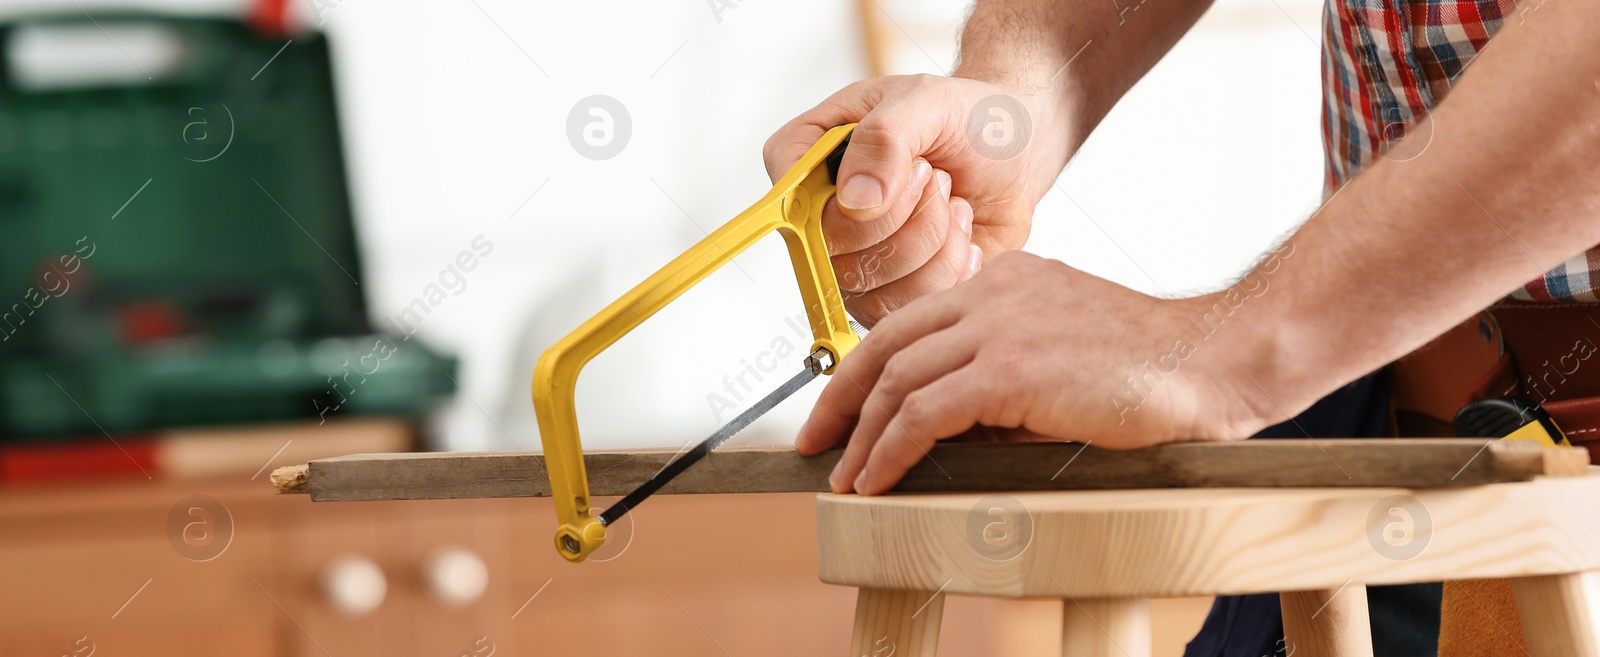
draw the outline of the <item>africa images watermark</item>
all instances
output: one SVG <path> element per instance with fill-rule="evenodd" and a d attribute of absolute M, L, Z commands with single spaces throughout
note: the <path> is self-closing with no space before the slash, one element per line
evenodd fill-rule
<path fill-rule="evenodd" d="M 1366 532 L 1369 544 L 1380 556 L 1395 561 L 1405 561 L 1419 556 L 1430 543 L 1433 530 L 1432 518 L 1426 506 L 1418 498 L 1402 494 L 1385 497 L 1374 504 L 1367 517 Z"/>
<path fill-rule="evenodd" d="M 1034 525 L 1031 513 L 1019 499 L 1005 495 L 991 495 L 978 500 L 969 510 L 965 525 L 968 542 L 974 551 L 985 558 L 997 562 L 1009 561 L 1021 555 L 1031 544 L 1034 532 Z"/>
<path fill-rule="evenodd" d="M 490 640 L 487 635 L 479 635 L 472 644 L 469 649 L 459 653 L 460 657 L 491 657 L 497 652 L 497 647 L 494 641 Z"/>
<path fill-rule="evenodd" d="M 194 494 L 182 498 L 171 507 L 165 524 L 167 537 L 172 548 L 181 556 L 194 562 L 206 562 L 218 558 L 228 549 L 234 537 L 235 529 L 234 520 L 228 507 L 216 498 L 203 494 Z"/>
<path fill-rule="evenodd" d="M 620 154 L 631 140 L 632 128 L 631 116 L 625 106 L 617 99 L 608 95 L 596 94 L 581 99 L 572 107 L 567 118 L 566 129 L 569 142 L 575 152 L 588 159 L 598 161 L 608 160 Z"/>
<path fill-rule="evenodd" d="M 467 274 L 476 270 L 483 260 L 494 252 L 494 244 L 483 235 L 477 235 L 470 242 L 470 249 L 463 249 L 439 272 L 436 282 L 431 282 L 423 288 L 423 292 L 388 320 L 403 336 L 400 341 L 407 341 L 435 311 L 452 297 L 462 295 L 470 285 Z M 327 375 L 328 388 L 321 397 L 311 400 L 319 418 L 319 425 L 325 423 L 327 413 L 338 411 L 370 376 L 379 371 L 383 363 L 398 350 L 396 343 L 387 336 L 379 336 L 365 353 L 353 359 L 346 357 L 339 366 L 339 373 Z"/>
<path fill-rule="evenodd" d="M 471 249 L 464 249 L 438 273 L 437 281 L 424 287 L 423 294 L 415 298 L 399 312 L 388 319 L 407 340 L 429 316 L 452 296 L 459 296 L 467 290 L 469 282 L 466 275 L 476 270 L 482 260 L 490 256 L 494 250 L 494 244 L 483 235 L 477 235 L 470 242 Z"/>
<path fill-rule="evenodd" d="M 1592 339 L 1581 337 L 1575 340 L 1573 346 L 1553 363 L 1548 358 L 1539 366 L 1527 365 L 1525 370 L 1532 370 L 1523 374 L 1523 389 L 1534 402 L 1542 404 L 1556 397 L 1559 387 L 1568 382 L 1568 376 L 1576 374 L 1583 364 L 1600 349 Z"/>
<path fill-rule="evenodd" d="M 1283 260 L 1292 256 L 1295 247 L 1292 241 L 1288 241 L 1274 250 L 1238 282 L 1226 290 L 1209 309 L 1188 320 L 1189 325 L 1174 342 L 1172 347 L 1155 358 L 1144 362 L 1138 373 L 1127 378 L 1122 392 L 1109 394 L 1109 400 L 1119 417 L 1119 425 L 1126 422 L 1126 414 L 1137 410 L 1180 365 L 1197 351 L 1197 344 L 1208 340 L 1248 299 L 1262 297 L 1270 287 L 1268 277 L 1279 269 Z"/>
<path fill-rule="evenodd" d="M 0 342 L 7 341 L 38 311 L 51 299 L 63 297 L 71 289 L 73 276 L 80 270 L 83 261 L 93 256 L 96 250 L 95 243 L 85 236 L 75 241 L 74 254 L 62 254 L 46 262 L 40 269 L 38 286 L 28 286 L 23 295 L 21 303 L 12 303 L 9 309 L 0 310 Z"/>
<path fill-rule="evenodd" d="M 797 341 L 807 344 L 813 335 L 809 322 L 808 313 L 804 312 L 783 319 L 791 334 L 781 333 L 773 338 L 764 350 L 751 357 L 740 359 L 741 368 L 734 374 L 723 375 L 721 391 L 707 392 L 706 402 L 716 422 L 721 423 L 729 411 L 737 413 L 747 396 L 757 393 L 756 384 L 760 384 L 790 357 L 798 352 Z M 865 293 L 848 291 L 872 287 L 885 261 L 895 253 L 893 244 L 879 243 L 866 254 L 857 260 L 854 267 L 842 270 L 837 277 L 840 284 L 839 303 Z"/>
<path fill-rule="evenodd" d="M 772 339 L 767 348 L 751 358 L 740 359 L 741 369 L 735 374 L 726 374 L 722 379 L 723 386 L 720 392 L 712 391 L 706 395 L 706 402 L 717 423 L 722 423 L 727 413 L 737 414 L 747 395 L 758 395 L 757 386 L 799 350 L 795 339 L 807 341 L 811 340 L 811 333 L 805 312 L 784 318 L 784 323 L 792 331 L 795 340 L 786 334 L 780 334 Z"/>
<path fill-rule="evenodd" d="M 1018 99 L 1007 95 L 997 94 L 982 99 L 969 110 L 967 134 L 969 146 L 980 155 L 991 160 L 1008 160 L 1021 154 L 1027 147 L 1033 135 L 1033 126 L 1030 113 Z"/>

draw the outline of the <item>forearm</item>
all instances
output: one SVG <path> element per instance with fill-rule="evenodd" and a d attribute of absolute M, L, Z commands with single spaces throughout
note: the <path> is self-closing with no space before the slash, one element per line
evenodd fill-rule
<path fill-rule="evenodd" d="M 1279 414 L 1296 412 L 1332 389 L 1402 356 L 1564 260 L 1600 242 L 1600 68 L 1600 54 L 1592 47 L 1594 34 L 1600 33 L 1600 7 L 1586 0 L 1547 0 L 1524 24 L 1509 24 L 1458 79 L 1450 96 L 1409 139 L 1432 139 L 1419 156 L 1406 161 L 1382 160 L 1339 191 L 1292 239 L 1293 251 L 1270 276 L 1272 286 L 1257 305 L 1241 307 L 1244 341 L 1271 346 L 1240 367 L 1269 376 Z M 1405 144 L 1399 148 L 1412 153 L 1422 144 Z"/>
<path fill-rule="evenodd" d="M 953 76 L 982 80 L 1031 95 L 1041 116 L 1033 118 L 1043 129 L 1036 134 L 1051 135 L 1057 172 L 1116 102 L 1191 28 L 1213 0 L 981 0 L 976 4 L 963 30 L 958 64 Z"/>

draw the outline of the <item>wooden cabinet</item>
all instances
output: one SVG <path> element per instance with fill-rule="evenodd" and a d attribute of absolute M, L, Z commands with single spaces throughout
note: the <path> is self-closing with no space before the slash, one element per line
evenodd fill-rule
<path fill-rule="evenodd" d="M 273 496 L 263 476 L 255 481 L 230 479 L 0 487 L 0 655 L 286 655 L 487 657 L 491 654 L 653 655 L 737 653 L 810 655 L 843 651 L 849 627 L 851 592 L 816 581 L 810 495 L 662 498 L 639 510 L 623 529 L 635 530 L 631 541 L 617 541 L 596 561 L 580 565 L 561 561 L 550 544 L 554 513 L 546 499 L 362 503 L 313 503 L 303 496 Z M 355 584 L 371 587 L 374 566 L 383 590 L 381 600 L 366 613 L 352 614 L 329 595 L 330 568 L 353 562 L 368 570 Z M 479 598 L 440 590 L 439 555 L 481 564 L 487 576 Z M 348 595 L 371 601 L 370 590 Z"/>
<path fill-rule="evenodd" d="M 296 613 L 299 626 L 287 635 L 290 655 L 321 655 L 323 650 L 338 656 L 473 655 L 478 647 L 506 643 L 510 637 L 510 611 L 502 611 L 511 598 L 510 573 L 514 565 L 505 505 L 495 501 L 443 501 L 436 503 L 385 503 L 315 504 L 301 497 L 277 500 L 285 504 L 280 556 L 284 567 L 282 604 Z M 430 570 L 447 550 L 478 560 L 487 571 L 486 586 L 476 600 L 445 599 L 430 581 Z M 340 576 L 356 578 L 362 561 L 380 569 L 387 593 L 371 613 L 356 615 L 342 608 L 329 589 Z"/>
<path fill-rule="evenodd" d="M 264 478 L 253 481 L 231 480 L 0 488 L 0 655 L 185 655 L 470 655 L 496 637 L 508 644 L 512 635 L 510 614 L 512 551 L 506 505 L 493 501 L 423 503 L 313 504 L 307 498 L 274 496 Z M 353 559 L 377 566 L 384 589 L 381 601 L 364 614 L 350 614 L 330 598 L 327 583 L 332 565 Z M 459 561 L 479 561 L 488 573 L 482 593 L 474 599 L 442 597 L 428 572 L 447 549 Z"/>
<path fill-rule="evenodd" d="M 239 503 L 237 495 L 216 492 L 219 486 L 150 484 L 47 487 L 0 491 L 0 655 L 170 655 L 276 655 L 277 625 L 274 604 L 257 587 L 257 582 L 270 587 L 276 582 L 278 564 L 273 547 L 277 531 L 271 522 L 261 522 L 267 510 L 255 505 Z M 171 511 L 181 499 L 210 490 L 232 513 L 232 538 L 216 558 L 198 562 L 174 550 L 165 528 Z M 201 527 L 188 527 L 191 542 L 206 541 Z"/>

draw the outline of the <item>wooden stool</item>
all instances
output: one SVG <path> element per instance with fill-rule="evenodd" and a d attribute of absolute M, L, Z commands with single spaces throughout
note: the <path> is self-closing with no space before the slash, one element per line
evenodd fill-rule
<path fill-rule="evenodd" d="M 1062 646 L 1066 657 L 1144 657 L 1150 653 L 1149 598 L 1281 592 L 1286 652 L 1300 657 L 1372 655 L 1365 586 L 1460 579 L 1511 577 L 1532 657 L 1600 657 L 1600 468 L 1587 475 L 1450 489 L 1349 488 L 1171 489 L 993 494 L 896 495 L 875 497 L 823 494 L 818 499 L 820 577 L 824 582 L 859 587 L 851 657 L 927 657 L 935 654 L 944 594 L 1065 599 Z"/>

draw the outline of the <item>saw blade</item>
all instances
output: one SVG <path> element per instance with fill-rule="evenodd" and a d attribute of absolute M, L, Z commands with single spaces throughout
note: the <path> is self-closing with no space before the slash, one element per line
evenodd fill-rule
<path fill-rule="evenodd" d="M 832 361 L 831 354 L 819 349 L 822 355 L 814 353 L 805 360 L 807 367 L 689 450 L 666 465 L 649 479 L 602 512 L 599 517 L 602 523 L 609 526 L 651 495 L 658 491 L 673 479 L 817 377 L 832 364 L 822 363 L 823 356 Z"/>

